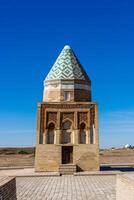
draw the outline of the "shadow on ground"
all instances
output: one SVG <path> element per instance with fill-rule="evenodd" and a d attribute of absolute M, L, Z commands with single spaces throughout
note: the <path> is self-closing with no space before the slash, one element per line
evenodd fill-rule
<path fill-rule="evenodd" d="M 128 172 L 134 172 L 134 167 L 121 167 L 123 166 L 119 167 L 107 166 L 102 166 L 101 168 L 100 166 L 100 171 L 115 171 Z"/>

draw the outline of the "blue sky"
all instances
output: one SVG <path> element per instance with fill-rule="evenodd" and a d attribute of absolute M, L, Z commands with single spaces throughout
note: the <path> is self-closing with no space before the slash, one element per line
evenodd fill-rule
<path fill-rule="evenodd" d="M 59 0 L 55 1 L 31 0 L 16 1 L 0 0 L 0 146 L 30 146 L 35 144 L 36 116 L 36 108 L 37 102 L 42 101 L 43 85 L 43 81 L 51 67 L 64 45 L 67 44 L 71 46 L 79 58 L 82 64 L 86 70 L 92 81 L 92 86 L 93 100 L 99 102 L 100 147 L 121 146 L 127 143 L 134 145 L 134 58 L 133 54 L 134 50 L 134 5 L 133 1 L 127 0 L 116 0 L 73 1 L 69 0 L 64 2 Z"/>

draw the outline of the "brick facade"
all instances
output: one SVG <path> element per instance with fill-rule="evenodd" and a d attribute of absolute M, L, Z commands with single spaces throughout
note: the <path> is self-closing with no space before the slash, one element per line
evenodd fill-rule
<path fill-rule="evenodd" d="M 77 165 L 78 169 L 84 171 L 99 170 L 99 161 L 98 128 L 98 111 L 97 104 L 92 102 L 87 103 L 71 103 L 65 104 L 57 103 L 42 103 L 38 104 L 38 118 L 37 139 L 36 154 L 35 163 L 35 167 L 36 171 L 58 171 L 59 165 L 62 164 L 62 146 L 73 146 L 73 164 Z M 62 125 L 66 120 L 70 121 L 72 125 L 70 132 L 71 132 L 70 141 L 68 144 L 62 144 L 62 138 L 63 134 Z M 86 139 L 85 144 L 80 144 L 79 140 L 80 126 L 79 125 L 84 122 L 86 126 L 85 131 L 86 135 Z M 47 137 L 48 139 L 48 128 L 50 123 L 54 123 L 55 128 L 54 133 L 54 139 L 53 144 L 48 144 Z M 91 140 L 92 128 L 94 125 L 94 133 L 92 143 Z"/>
<path fill-rule="evenodd" d="M 92 102 L 91 95 L 91 82 L 83 67 L 81 65 L 78 59 L 71 48 L 69 46 L 65 46 L 61 53 L 54 64 L 52 68 L 48 74 L 44 82 L 43 102 L 38 104 L 37 138 L 36 144 L 35 171 L 58 171 L 60 165 L 71 164 L 75 168 L 82 171 L 99 170 L 99 149 L 98 126 L 98 107 L 96 103 Z"/>

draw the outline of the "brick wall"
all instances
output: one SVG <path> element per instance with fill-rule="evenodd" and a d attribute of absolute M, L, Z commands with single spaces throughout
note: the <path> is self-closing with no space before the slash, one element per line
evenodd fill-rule
<path fill-rule="evenodd" d="M 0 200 L 14 200 L 18 199 L 16 197 L 16 181 L 14 177 L 0 177 Z"/>
<path fill-rule="evenodd" d="M 79 101 L 84 102 L 90 102 L 91 100 L 91 91 L 85 90 L 78 90 L 78 89 L 74 91 L 74 101 L 79 102 Z"/>
<path fill-rule="evenodd" d="M 82 145 L 78 145 L 74 146 L 74 150 L 73 157 L 74 161 L 72 162 L 77 165 L 78 169 L 78 171 L 98 171 L 99 169 L 99 148 L 97 144 L 96 145 L 84 144 L 80 144 Z"/>
<path fill-rule="evenodd" d="M 45 145 L 39 144 L 35 147 L 37 147 L 36 150 L 35 167 L 35 171 L 47 171 L 52 172 L 57 171 L 55 172 L 59 171 L 59 167 L 61 158 L 61 146 L 58 145 L 48 144 Z"/>

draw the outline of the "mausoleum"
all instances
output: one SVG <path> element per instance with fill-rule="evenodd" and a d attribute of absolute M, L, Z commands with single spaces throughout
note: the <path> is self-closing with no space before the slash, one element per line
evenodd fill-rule
<path fill-rule="evenodd" d="M 98 108 L 96 103 L 92 102 L 91 87 L 91 81 L 72 49 L 68 46 L 65 46 L 58 57 L 44 81 L 43 101 L 38 104 L 37 131 L 36 155 L 35 160 L 35 171 L 58 171 L 62 173 L 69 173 L 77 171 L 88 171 L 99 170 L 99 150 L 98 127 Z"/>

